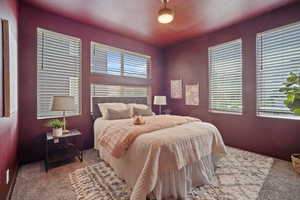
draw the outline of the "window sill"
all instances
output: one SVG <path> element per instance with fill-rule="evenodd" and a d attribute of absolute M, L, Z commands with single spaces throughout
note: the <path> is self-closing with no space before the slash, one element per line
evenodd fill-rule
<path fill-rule="evenodd" d="M 257 113 L 257 117 L 260 118 L 265 118 L 280 119 L 295 120 L 300 120 L 300 116 L 292 116 L 294 115 L 290 116 L 278 116 L 264 115 L 258 115 Z"/>
<path fill-rule="evenodd" d="M 220 111 L 210 110 L 208 111 L 212 113 L 223 114 L 237 115 L 242 115 L 243 113 L 232 112 L 224 111 Z"/>
<path fill-rule="evenodd" d="M 59 118 L 63 118 L 64 116 L 50 116 L 48 117 L 37 117 L 38 120 L 51 119 Z M 70 117 L 74 117 L 82 115 L 81 114 L 80 112 L 79 114 L 73 115 L 67 115 L 65 116 L 66 118 Z"/>

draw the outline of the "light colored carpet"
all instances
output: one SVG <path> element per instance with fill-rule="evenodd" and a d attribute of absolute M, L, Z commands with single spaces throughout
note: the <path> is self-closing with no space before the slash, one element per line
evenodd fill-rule
<path fill-rule="evenodd" d="M 191 199 L 196 200 L 253 200 L 257 199 L 260 190 L 272 166 L 273 162 L 272 158 L 228 147 L 229 154 L 217 163 L 216 174 L 211 184 L 201 187 L 192 188 Z M 129 200 L 131 192 L 125 182 L 119 178 L 109 166 L 102 160 L 100 163 L 77 170 L 70 174 L 70 179 L 79 200 L 94 200 L 99 199 L 112 200 L 116 199 L 125 200 Z"/>
<path fill-rule="evenodd" d="M 92 149 L 84 151 L 84 161 L 82 162 L 76 161 L 51 169 L 46 174 L 43 161 L 31 163 L 20 167 L 18 174 L 14 191 L 13 190 L 12 200 L 76 200 L 77 196 L 74 192 L 70 183 L 69 174 L 79 169 L 99 163 L 100 161 L 96 151 Z M 277 159 L 274 159 L 274 162 L 268 175 L 259 193 L 257 200 L 296 200 L 300 199 L 300 175 L 295 172 L 292 167 L 290 162 Z"/>

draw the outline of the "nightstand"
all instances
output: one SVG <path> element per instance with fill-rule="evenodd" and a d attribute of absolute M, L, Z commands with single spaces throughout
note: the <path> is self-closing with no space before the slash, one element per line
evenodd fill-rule
<path fill-rule="evenodd" d="M 75 130 L 71 130 L 70 132 L 59 137 L 53 137 L 51 132 L 45 134 L 45 149 L 46 147 L 45 156 L 45 168 L 46 172 L 47 172 L 50 165 L 59 164 L 72 159 L 76 157 L 82 162 L 83 160 L 83 154 L 80 147 L 78 145 L 78 140 L 81 139 L 82 135 L 81 131 Z"/>

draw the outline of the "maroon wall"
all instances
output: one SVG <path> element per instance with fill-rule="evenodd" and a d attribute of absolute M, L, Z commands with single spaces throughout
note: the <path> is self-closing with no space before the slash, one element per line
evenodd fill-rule
<path fill-rule="evenodd" d="M 84 133 L 83 142 L 84 148 L 89 148 L 93 146 L 92 123 L 90 115 L 90 83 L 105 83 L 128 84 L 134 84 L 139 85 L 148 83 L 139 79 L 132 79 L 110 76 L 90 75 L 90 42 L 91 40 L 124 49 L 148 55 L 152 57 L 152 94 L 156 95 L 160 93 L 160 89 L 162 77 L 162 61 L 160 49 L 153 46 L 100 29 L 71 20 L 24 4 L 20 4 L 20 25 L 19 29 L 20 45 L 20 71 L 21 73 L 20 82 L 20 158 L 23 163 L 31 161 L 38 160 L 43 158 L 44 146 L 42 140 L 43 132 L 48 131 L 45 125 L 46 120 L 37 120 L 37 88 L 36 33 L 37 27 L 43 28 L 81 38 L 82 40 L 82 112 L 80 116 L 68 118 L 68 126 L 72 128 L 78 129 Z"/>
<path fill-rule="evenodd" d="M 200 106 L 188 106 L 184 105 L 184 99 L 180 100 L 169 99 L 169 105 L 173 112 L 179 114 L 188 114 L 199 117 L 202 120 L 211 122 L 219 129 L 222 134 L 226 144 L 248 150 L 268 155 L 285 159 L 289 159 L 290 154 L 294 152 L 300 152 L 300 146 L 299 142 L 300 134 L 300 120 L 279 119 L 256 117 L 256 58 L 255 56 L 256 52 L 255 45 L 256 33 L 300 20 L 300 3 L 279 9 L 265 15 L 198 38 L 195 38 L 176 45 L 170 46 L 165 49 L 166 61 L 166 80 L 165 85 L 166 94 L 170 95 L 170 80 L 182 78 L 184 83 L 200 83 Z M 208 113 L 208 47 L 214 45 L 233 40 L 241 37 L 243 41 L 244 61 L 244 110 L 243 115 L 235 115 L 215 113 Z"/>
<path fill-rule="evenodd" d="M 17 81 L 18 77 L 17 73 L 18 53 L 17 45 L 18 35 L 17 30 L 18 24 L 18 8 L 16 0 L 0 0 L 0 18 L 5 19 L 9 21 L 9 27 L 11 31 L 10 38 L 10 69 L 11 77 L 10 75 L 11 95 L 11 106 L 12 112 L 10 118 L 0 118 L 0 199 L 5 199 L 8 193 L 10 185 L 13 184 L 11 180 L 9 184 L 6 184 L 6 170 L 10 168 L 10 181 L 15 173 L 17 161 L 16 157 L 17 153 L 18 129 L 17 104 L 18 100 L 17 89 Z"/>

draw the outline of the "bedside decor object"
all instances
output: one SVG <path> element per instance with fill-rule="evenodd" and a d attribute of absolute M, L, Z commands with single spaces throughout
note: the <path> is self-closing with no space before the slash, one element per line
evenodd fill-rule
<path fill-rule="evenodd" d="M 164 114 L 169 115 L 171 114 L 172 110 L 170 109 L 165 109 L 164 112 Z"/>
<path fill-rule="evenodd" d="M 199 105 L 199 85 L 198 83 L 196 84 L 192 84 L 188 85 L 188 84 L 185 86 L 186 90 L 186 95 L 185 104 L 188 105 L 192 105 L 196 106 Z"/>
<path fill-rule="evenodd" d="M 159 114 L 161 114 L 161 106 L 163 105 L 167 105 L 166 100 L 166 96 L 154 96 L 154 103 L 152 104 L 157 105 L 159 105 Z"/>
<path fill-rule="evenodd" d="M 70 131 L 66 129 L 66 117 L 65 112 L 68 111 L 73 111 L 75 110 L 75 106 L 74 97 L 72 96 L 53 96 L 53 100 L 52 109 L 50 110 L 55 111 L 63 111 L 63 124 L 64 122 L 63 133 L 65 134 L 70 132 Z"/>
<path fill-rule="evenodd" d="M 181 99 L 182 97 L 182 80 L 171 80 L 171 98 L 174 99 Z"/>
<path fill-rule="evenodd" d="M 49 121 L 47 124 L 48 127 L 51 128 L 52 128 L 52 133 L 53 137 L 58 137 L 62 136 L 63 132 L 62 128 L 64 127 L 64 122 L 57 119 L 56 119 Z"/>

